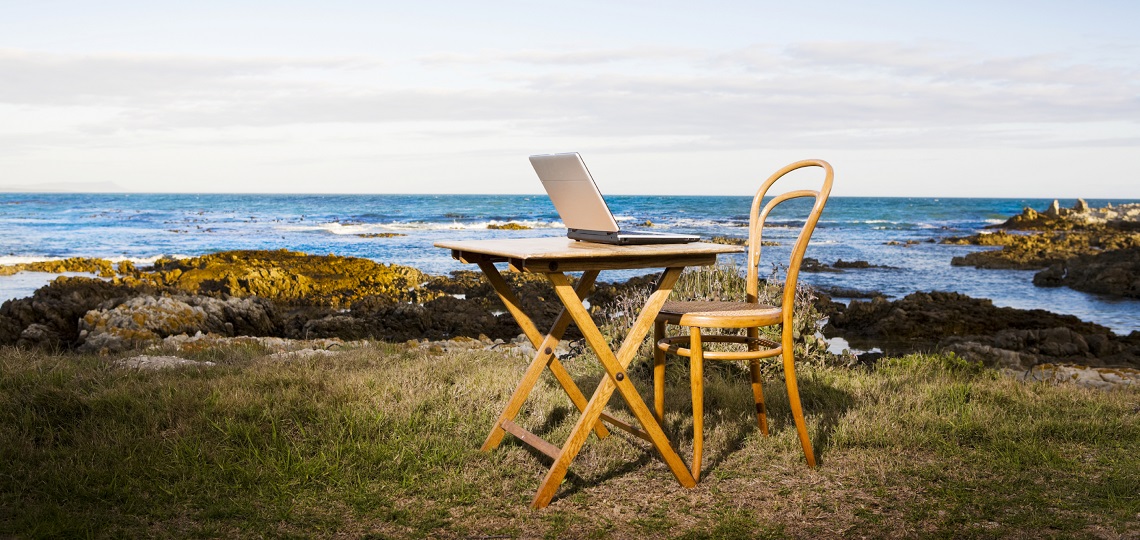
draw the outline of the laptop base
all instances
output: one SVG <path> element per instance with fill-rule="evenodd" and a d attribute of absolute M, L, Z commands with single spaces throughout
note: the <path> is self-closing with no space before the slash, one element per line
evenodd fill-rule
<path fill-rule="evenodd" d="M 615 232 L 578 229 L 568 229 L 568 237 L 575 240 L 615 245 L 675 244 L 696 242 L 700 238 L 694 235 L 642 232 L 625 232 L 621 231 Z"/>

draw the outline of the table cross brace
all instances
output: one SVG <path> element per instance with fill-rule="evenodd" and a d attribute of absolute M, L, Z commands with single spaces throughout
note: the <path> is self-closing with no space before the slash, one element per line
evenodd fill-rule
<path fill-rule="evenodd" d="M 503 426 L 504 422 L 512 422 L 545 369 L 549 368 L 563 389 L 580 412 L 587 406 L 587 399 L 575 383 L 572 377 L 553 353 L 571 320 L 564 308 L 545 337 L 540 334 L 532 319 L 522 311 L 521 304 L 502 276 L 491 262 L 481 261 L 478 265 L 536 350 L 535 355 L 499 418 L 496 422 L 481 448 L 484 452 L 492 450 L 500 444 L 506 432 Z M 599 272 L 595 270 L 585 272 L 573 294 L 579 303 L 591 290 Z M 608 436 L 609 432 L 600 421 L 595 424 L 594 429 L 600 439 Z M 550 445 L 532 433 L 529 439 L 519 438 L 529 444 L 535 439 Z M 542 453 L 542 448 L 535 447 Z"/>

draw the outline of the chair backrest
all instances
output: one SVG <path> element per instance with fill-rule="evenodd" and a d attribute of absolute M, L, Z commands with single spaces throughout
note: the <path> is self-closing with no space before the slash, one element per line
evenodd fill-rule
<path fill-rule="evenodd" d="M 833 180 L 833 170 L 830 164 L 823 160 L 814 159 L 795 162 L 780 169 L 766 180 L 757 192 L 752 203 L 750 215 L 749 230 L 747 277 L 747 301 L 758 302 L 759 288 L 759 267 L 764 223 L 772 209 L 789 200 L 807 197 L 814 198 L 814 204 L 793 246 L 785 280 L 781 304 L 783 308 L 785 330 L 790 330 L 799 269 L 810 240 L 830 193 Z M 795 190 L 776 195 L 761 207 L 770 187 L 777 181 L 790 172 L 805 167 L 822 167 L 826 173 L 821 188 L 817 190 Z"/>

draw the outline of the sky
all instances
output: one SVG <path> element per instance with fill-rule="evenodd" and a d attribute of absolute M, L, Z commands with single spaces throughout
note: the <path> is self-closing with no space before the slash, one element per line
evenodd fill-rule
<path fill-rule="evenodd" d="M 168 2 L 0 0 L 0 191 L 80 191 L 226 193 L 539 193 L 542 189 L 526 158 L 529 154 L 580 151 L 604 193 L 750 195 L 769 173 L 799 158 L 824 158 L 836 168 L 834 196 L 1140 198 L 1140 1 L 734 1 L 482 2 L 222 1 Z"/>

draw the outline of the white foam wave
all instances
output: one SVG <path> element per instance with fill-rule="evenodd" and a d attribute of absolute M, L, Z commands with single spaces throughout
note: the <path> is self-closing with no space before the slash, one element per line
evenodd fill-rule
<path fill-rule="evenodd" d="M 509 224 L 518 224 L 532 229 L 565 228 L 564 224 L 559 221 L 521 220 L 502 221 L 498 220 L 489 220 L 476 222 L 400 222 L 369 224 L 345 224 L 334 222 L 310 225 L 283 225 L 275 227 L 277 230 L 295 232 L 323 232 L 338 235 L 357 235 L 381 232 L 423 231 L 448 230 L 472 230 L 487 229 L 491 226 L 501 226 Z"/>
<path fill-rule="evenodd" d="M 65 258 L 58 257 L 26 256 L 0 256 L 0 265 L 7 265 L 24 264 L 40 262 L 63 260 Z"/>
<path fill-rule="evenodd" d="M 189 255 L 176 254 L 172 255 L 158 255 L 147 257 L 126 257 L 122 256 L 102 257 L 95 256 L 89 258 L 100 258 L 105 259 L 113 263 L 118 263 L 124 261 L 129 261 L 136 265 L 152 265 L 157 259 L 186 259 L 192 257 Z M 0 266 L 4 266 L 20 264 L 27 264 L 41 262 L 59 261 L 67 259 L 69 257 L 29 256 L 0 256 Z"/>
<path fill-rule="evenodd" d="M 672 227 L 678 227 L 704 229 L 713 228 L 737 228 L 746 226 L 747 222 L 728 222 L 705 219 L 693 218 L 679 218 L 661 222 L 660 225 Z"/>

